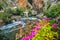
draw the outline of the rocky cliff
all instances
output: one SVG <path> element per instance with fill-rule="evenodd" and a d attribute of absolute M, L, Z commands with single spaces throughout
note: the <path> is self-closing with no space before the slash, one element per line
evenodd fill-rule
<path fill-rule="evenodd" d="M 52 6 L 58 2 L 60 0 L 0 0 L 0 7 L 2 4 L 2 7 L 12 7 L 16 6 L 21 7 L 26 7 L 33 8 L 35 10 L 39 10 L 43 8 L 43 2 L 45 6 L 45 9 L 47 9 L 47 2 L 48 2 L 52 3 L 50 5 Z"/>

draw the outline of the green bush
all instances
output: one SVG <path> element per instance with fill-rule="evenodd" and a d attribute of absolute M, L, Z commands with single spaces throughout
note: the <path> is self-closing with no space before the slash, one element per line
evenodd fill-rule
<path fill-rule="evenodd" d="M 6 18 L 7 16 L 7 14 L 2 12 L 0 12 L 0 19 Z"/>
<path fill-rule="evenodd" d="M 60 4 L 57 4 L 52 7 L 46 10 L 44 10 L 44 14 L 48 17 L 55 18 L 60 15 Z"/>
<path fill-rule="evenodd" d="M 8 24 L 8 23 L 11 19 L 9 17 L 7 13 L 1 12 L 0 13 L 0 20 L 1 18 L 4 22 L 4 23 Z"/>
<path fill-rule="evenodd" d="M 26 8 L 20 8 L 20 16 L 24 17 L 22 16 L 24 16 L 24 11 L 25 13 Z"/>
<path fill-rule="evenodd" d="M 3 34 L 5 33 L 2 33 L 1 29 L 0 31 L 0 39 L 3 40 L 9 40 L 9 38 L 8 38 Z"/>
<path fill-rule="evenodd" d="M 16 14 L 22 16 L 20 17 L 24 17 L 24 13 L 27 9 L 29 12 L 28 16 L 31 17 L 32 15 L 32 10 L 25 8 L 16 8 L 15 12 Z"/>
<path fill-rule="evenodd" d="M 15 8 L 17 9 L 13 10 L 13 15 L 19 15 L 23 17 L 24 15 L 24 10 L 25 12 L 26 8 Z"/>
<path fill-rule="evenodd" d="M 18 8 L 14 9 L 8 8 L 4 8 L 4 12 L 0 12 L 0 19 L 1 19 L 6 23 L 7 23 L 8 25 L 9 21 L 13 20 L 10 18 L 15 15 L 19 16 L 24 17 L 24 13 L 26 10 L 27 9 L 29 12 L 28 16 L 31 17 L 32 15 L 32 10 L 26 8 Z"/>
<path fill-rule="evenodd" d="M 2 3 L 0 3 L 0 10 L 4 8 L 2 8 Z"/>
<path fill-rule="evenodd" d="M 31 17 L 32 17 L 32 10 L 29 10 L 29 12 L 28 16 Z"/>
<path fill-rule="evenodd" d="M 10 17 L 13 15 L 20 15 L 22 18 L 24 15 L 24 13 L 27 9 L 29 12 L 29 14 L 28 14 L 30 18 L 32 15 L 32 10 L 31 9 L 23 8 L 17 8 L 12 10 L 11 8 L 6 8 L 5 7 L 4 12 L 8 14 L 9 18 Z"/>

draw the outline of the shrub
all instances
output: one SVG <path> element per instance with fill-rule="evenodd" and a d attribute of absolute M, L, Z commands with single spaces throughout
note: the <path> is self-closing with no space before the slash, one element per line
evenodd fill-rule
<path fill-rule="evenodd" d="M 46 10 L 44 10 L 44 14 L 48 17 L 55 18 L 60 15 L 60 4 L 57 4 L 52 7 Z"/>
<path fill-rule="evenodd" d="M 13 15 L 17 15 L 24 16 L 24 11 L 27 9 L 25 8 L 15 8 L 17 9 L 13 10 Z"/>
<path fill-rule="evenodd" d="M 25 36 L 25 37 L 22 38 L 22 40 L 56 40 L 56 37 L 58 33 L 57 31 L 58 27 L 56 23 L 52 22 L 54 23 L 50 24 L 50 20 L 48 18 L 44 18 L 40 21 L 37 21 L 35 25 L 34 24 L 35 27 L 31 30 L 30 34 Z"/>
<path fill-rule="evenodd" d="M 11 19 L 9 17 L 7 13 L 1 12 L 0 13 L 0 20 L 1 18 L 4 22 L 5 23 L 7 24 Z"/>
<path fill-rule="evenodd" d="M 0 10 L 4 8 L 2 8 L 2 3 L 0 3 Z"/>
<path fill-rule="evenodd" d="M 32 10 L 29 10 L 29 12 L 28 16 L 31 17 L 32 17 Z"/>

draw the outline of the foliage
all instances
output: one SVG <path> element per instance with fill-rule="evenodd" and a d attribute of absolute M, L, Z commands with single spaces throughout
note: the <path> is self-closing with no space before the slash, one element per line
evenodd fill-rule
<path fill-rule="evenodd" d="M 44 14 L 48 17 L 55 18 L 60 15 L 60 4 L 57 4 L 52 7 L 44 11 Z"/>
<path fill-rule="evenodd" d="M 12 19 L 8 18 L 8 14 L 4 13 L 5 12 L 0 12 L 0 20 L 1 18 L 4 22 L 4 23 L 8 24 L 7 23 Z"/>
<path fill-rule="evenodd" d="M 0 10 L 4 8 L 2 8 L 2 3 L 0 3 Z"/>
<path fill-rule="evenodd" d="M 2 34 L 0 29 L 0 39 L 3 40 L 10 40 L 5 36 L 4 36 L 3 32 Z"/>
<path fill-rule="evenodd" d="M 57 25 L 55 23 L 51 24 L 50 25 L 50 20 L 48 19 L 43 18 L 41 21 L 37 21 L 35 26 L 36 27 L 32 29 L 30 33 L 30 35 L 23 37 L 22 40 L 31 40 L 29 39 L 34 40 L 53 40 L 54 37 L 55 39 L 58 33 L 56 32 L 58 31 L 54 31 L 57 29 Z"/>
<path fill-rule="evenodd" d="M 4 8 L 4 12 L 8 14 L 10 15 L 8 16 L 16 15 L 20 15 L 22 18 L 24 15 L 24 13 L 27 9 L 29 12 L 29 14 L 28 14 L 30 18 L 32 15 L 32 10 L 31 9 L 23 8 L 18 8 L 14 9 L 8 8 Z"/>
<path fill-rule="evenodd" d="M 50 24 L 52 25 L 54 23 L 58 23 L 54 20 L 50 20 Z"/>
<path fill-rule="evenodd" d="M 55 32 L 51 30 L 53 27 L 52 27 L 49 22 L 45 22 L 46 24 L 44 24 L 44 26 L 43 25 L 41 29 L 38 30 L 38 33 L 32 38 L 32 40 L 45 40 L 46 37 L 49 38 L 51 40 L 54 38 L 54 36 L 57 36 L 57 32 Z M 44 22 L 43 22 L 44 23 Z"/>
<path fill-rule="evenodd" d="M 5 13 L 12 14 L 13 12 L 11 8 L 5 8 L 4 11 Z"/>
<path fill-rule="evenodd" d="M 13 9 L 12 12 L 13 15 L 20 15 L 20 8 L 15 8 L 17 9 Z"/>
<path fill-rule="evenodd" d="M 24 16 L 24 11 L 25 13 L 26 8 L 20 8 L 20 16 L 24 17 L 22 16 Z"/>
<path fill-rule="evenodd" d="M 32 0 L 28 0 L 29 3 L 32 4 Z"/>
<path fill-rule="evenodd" d="M 29 12 L 28 16 L 31 17 L 32 17 L 32 10 L 29 10 Z"/>
<path fill-rule="evenodd" d="M 32 10 L 26 8 L 18 8 L 14 9 L 8 8 L 4 8 L 4 12 L 1 12 L 0 15 L 0 19 L 1 19 L 6 23 L 10 23 L 8 22 L 12 20 L 11 17 L 15 15 L 19 16 L 24 17 L 24 13 L 26 10 L 27 9 L 29 12 L 28 16 L 31 17 L 32 15 Z"/>
<path fill-rule="evenodd" d="M 15 8 L 17 9 L 13 10 L 13 14 L 16 15 L 21 15 L 19 16 L 24 17 L 24 13 L 27 9 L 29 12 L 28 16 L 31 17 L 32 15 L 32 10 L 31 9 L 23 8 Z"/>

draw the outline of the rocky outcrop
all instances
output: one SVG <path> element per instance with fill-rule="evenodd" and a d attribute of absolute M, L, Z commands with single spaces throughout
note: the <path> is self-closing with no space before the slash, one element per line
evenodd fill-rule
<path fill-rule="evenodd" d="M 45 4 L 44 9 L 46 10 L 59 2 L 58 0 L 44 0 L 44 6 Z M 49 4 L 48 5 L 48 3 L 49 3 Z"/>
<path fill-rule="evenodd" d="M 43 10 L 43 6 L 44 4 L 44 9 L 48 9 L 46 8 L 51 7 L 59 1 L 60 0 L 0 0 L 0 5 L 1 3 L 4 8 L 7 7 L 18 7 L 16 6 L 21 7 L 27 7 L 35 10 L 39 12 L 41 12 Z M 50 2 L 50 3 L 49 7 L 47 4 L 49 3 L 46 2 Z"/>
<path fill-rule="evenodd" d="M 43 0 L 33 0 L 33 3 L 32 4 L 34 8 L 42 8 L 43 6 Z"/>
<path fill-rule="evenodd" d="M 17 4 L 21 7 L 21 6 L 24 7 L 28 6 L 35 9 L 35 10 L 38 9 L 42 8 L 43 6 L 43 0 L 34 0 L 30 1 L 32 2 L 31 4 L 29 0 L 17 0 Z"/>
<path fill-rule="evenodd" d="M 43 4 L 44 0 L 33 0 L 32 7 L 33 5 L 34 10 L 38 11 L 36 12 L 41 12 L 43 8 Z"/>
<path fill-rule="evenodd" d="M 27 7 L 32 8 L 32 5 L 27 1 L 29 0 L 18 0 L 16 1 L 18 6 L 21 7 Z"/>
<path fill-rule="evenodd" d="M 5 7 L 9 7 L 16 6 L 16 0 L 0 0 L 0 4 L 3 4 L 1 6 Z"/>
<path fill-rule="evenodd" d="M 17 5 L 21 7 L 26 7 L 27 5 L 27 0 L 17 0 Z"/>

